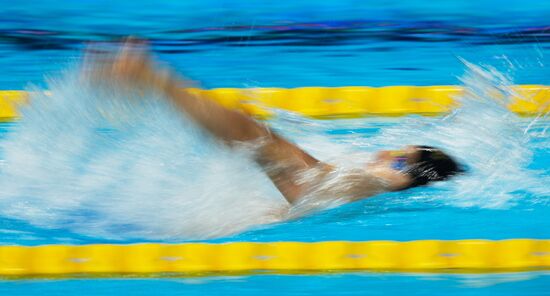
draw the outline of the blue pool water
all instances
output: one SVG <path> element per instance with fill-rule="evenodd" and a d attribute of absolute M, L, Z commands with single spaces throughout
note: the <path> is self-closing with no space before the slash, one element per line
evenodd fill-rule
<path fill-rule="evenodd" d="M 53 98 L 35 97 L 22 122 L 0 124 L 0 243 L 17 245 L 209 241 L 275 241 L 463 239 L 550 238 L 548 121 L 516 118 L 485 95 L 495 90 L 505 92 L 510 84 L 550 84 L 548 66 L 550 5 L 544 2 L 482 1 L 470 5 L 457 1 L 440 1 L 437 6 L 414 1 L 347 1 L 280 3 L 217 1 L 156 3 L 143 1 L 31 2 L 23 4 L 3 1 L 4 18 L 0 22 L 0 89 L 25 89 L 30 83 L 53 91 Z M 473 91 L 457 114 L 444 118 L 375 118 L 319 122 L 284 113 L 270 122 L 277 130 L 321 159 L 346 166 L 358 166 L 379 149 L 417 143 L 438 145 L 454 154 L 469 166 L 469 174 L 440 186 L 384 195 L 275 224 L 267 213 L 283 201 L 257 169 L 245 162 L 245 156 L 228 153 L 161 104 L 118 105 L 122 98 L 110 100 L 74 80 L 80 52 L 87 41 L 110 41 L 125 35 L 137 35 L 148 39 L 159 58 L 208 87 L 262 87 L 461 84 Z M 134 279 L 3 281 L 0 285 L 2 294 L 118 294 L 121 290 L 133 295 L 160 294 L 299 294 L 398 294 L 404 289 L 414 294 L 543 295 L 550 287 L 547 272 L 486 275 L 453 275 L 370 273 L 286 276 L 280 275 L 187 279 Z"/>

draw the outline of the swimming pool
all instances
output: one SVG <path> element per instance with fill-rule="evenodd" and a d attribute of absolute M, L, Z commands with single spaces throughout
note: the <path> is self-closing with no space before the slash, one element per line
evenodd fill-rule
<path fill-rule="evenodd" d="M 229 165 L 181 173 L 182 162 L 173 162 L 183 150 L 198 158 L 220 152 L 217 147 L 205 145 L 205 139 L 192 133 L 173 137 L 177 120 L 160 106 L 150 106 L 166 119 L 128 117 L 117 123 L 94 125 L 99 117 L 85 117 L 94 95 L 74 85 L 72 63 L 85 40 L 104 40 L 137 32 L 148 39 L 161 57 L 209 87 L 287 87 L 304 86 L 464 84 L 481 94 L 504 83 L 494 75 L 483 82 L 479 73 L 462 65 L 456 55 L 475 63 L 489 63 L 513 79 L 513 83 L 549 84 L 545 43 L 548 37 L 543 17 L 550 8 L 540 3 L 527 8 L 514 3 L 499 6 L 500 12 L 517 15 L 513 20 L 482 8 L 495 5 L 494 1 L 485 1 L 472 7 L 450 1 L 437 8 L 413 3 L 408 6 L 392 5 L 377 9 L 347 1 L 317 6 L 311 3 L 265 6 L 254 4 L 169 4 L 161 9 L 123 2 L 104 10 L 101 3 L 54 5 L 31 4 L 23 9 L 12 4 L 4 6 L 11 17 L 2 23 L 1 64 L 8 74 L 0 77 L 0 89 L 22 89 L 28 81 L 44 86 L 42 74 L 63 71 L 70 73 L 48 85 L 59 93 L 52 105 L 27 111 L 27 121 L 1 124 L 3 172 L 17 167 L 28 179 L 17 178 L 13 169 L 3 181 L 0 243 L 20 245 L 203 241 L 214 242 L 255 241 L 279 241 L 465 239 L 548 238 L 548 122 L 505 117 L 506 113 L 495 105 L 479 103 L 465 106 L 454 120 L 437 118 L 373 118 L 332 121 L 311 120 L 283 112 L 271 122 L 279 131 L 321 158 L 351 165 L 377 149 L 415 142 L 438 144 L 463 156 L 473 147 L 479 148 L 468 156 L 494 161 L 467 163 L 474 174 L 442 186 L 405 193 L 387 194 L 283 223 L 255 227 L 260 217 L 251 213 L 279 204 L 265 181 L 254 177 L 255 170 L 238 164 L 222 153 L 218 159 Z M 548 288 L 548 274 L 535 272 L 492 275 L 456 275 L 363 273 L 284 276 L 274 275 L 196 279 L 69 280 L 2 282 L 0 288 L 5 293 L 33 293 L 37 288 L 53 294 L 63 291 L 107 293 L 113 289 L 128 289 L 128 293 L 200 293 L 203 289 L 214 294 L 241 294 L 271 291 L 330 294 L 343 289 L 352 293 L 394 293 L 397 285 L 418 293 L 432 294 L 433 290 L 494 294 L 513 289 L 524 294 L 543 294 Z M 181 184 L 199 183 L 192 193 L 211 197 L 200 203 L 174 197 Z M 125 175 L 132 170 L 134 174 L 112 184 L 104 179 Z M 150 197 L 157 195 L 167 196 L 162 204 Z M 194 175 L 211 178 L 205 181 L 191 179 Z M 131 184 L 130 190 L 121 189 L 121 184 Z M 238 167 L 243 176 L 233 176 Z M 270 200 L 257 199 L 264 193 Z M 238 192 L 230 184 L 239 184 Z M 24 201 L 20 208 L 15 201 Z"/>

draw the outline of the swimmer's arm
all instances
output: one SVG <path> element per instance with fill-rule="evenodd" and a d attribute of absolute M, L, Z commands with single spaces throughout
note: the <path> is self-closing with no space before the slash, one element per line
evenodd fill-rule
<path fill-rule="evenodd" d="M 228 109 L 209 99 L 191 93 L 184 88 L 185 82 L 174 75 L 169 70 L 155 67 L 146 53 L 141 50 L 135 50 L 132 43 L 128 42 L 120 51 L 114 60 L 98 65 L 93 76 L 100 79 L 116 81 L 122 86 L 130 87 L 136 89 L 153 89 L 164 94 L 179 110 L 186 114 L 200 126 L 230 146 L 240 142 L 259 142 L 259 147 L 256 153 L 256 161 L 263 169 L 290 204 L 294 204 L 313 187 L 317 185 L 320 179 L 314 179 L 307 182 L 301 182 L 301 172 L 311 169 L 317 169 L 321 172 L 320 176 L 332 170 L 332 167 L 319 161 L 295 145 L 275 133 L 266 126 L 257 122 L 250 117 L 238 111 Z"/>
<path fill-rule="evenodd" d="M 295 145 L 245 114 L 234 110 L 228 109 L 209 99 L 189 93 L 180 83 L 177 79 L 171 78 L 169 82 L 162 83 L 165 96 L 169 99 L 185 113 L 211 133 L 231 146 L 236 142 L 262 141 L 261 147 L 258 151 L 256 161 L 262 168 L 290 204 L 296 204 L 306 193 L 312 193 L 319 196 L 327 196 L 331 198 L 345 198 L 349 202 L 367 198 L 379 193 L 390 190 L 382 180 L 388 179 L 388 176 L 377 176 L 360 169 L 345 172 L 337 178 L 340 183 L 333 186 L 324 186 L 330 177 L 339 172 L 337 167 L 321 162 Z M 311 170 L 314 176 L 304 182 L 301 174 L 307 170 Z"/>
<path fill-rule="evenodd" d="M 189 116 L 201 126 L 230 146 L 236 143 L 243 142 L 257 141 L 260 146 L 257 152 L 256 161 L 261 167 L 290 204 L 294 204 L 312 187 L 316 185 L 317 179 L 309 182 L 300 182 L 300 173 L 306 170 L 317 169 L 322 173 L 331 171 L 334 167 L 323 163 L 277 134 L 266 126 L 259 123 L 250 117 L 238 111 L 228 109 L 207 98 L 203 98 L 190 93 L 181 87 L 180 83 L 172 78 L 168 83 L 163 83 L 165 96 L 171 100 L 180 110 Z"/>

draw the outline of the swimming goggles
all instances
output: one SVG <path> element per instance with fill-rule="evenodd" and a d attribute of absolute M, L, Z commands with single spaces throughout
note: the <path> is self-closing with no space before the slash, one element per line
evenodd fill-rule
<path fill-rule="evenodd" d="M 401 171 L 405 170 L 407 166 L 407 158 L 403 152 L 401 151 L 394 151 L 396 152 L 391 152 L 391 155 L 393 158 L 391 165 L 392 169 L 396 170 Z"/>

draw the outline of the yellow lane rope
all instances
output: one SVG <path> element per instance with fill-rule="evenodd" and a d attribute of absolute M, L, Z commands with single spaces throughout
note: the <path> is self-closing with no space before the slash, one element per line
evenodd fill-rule
<path fill-rule="evenodd" d="M 513 270 L 550 269 L 550 240 L 523 239 L 497 240 L 458 240 L 454 241 L 426 240 L 402 242 L 390 241 L 370 241 L 360 242 L 338 241 L 327 241 L 310 243 L 298 242 L 276 242 L 270 243 L 248 242 L 236 242 L 219 244 L 201 243 L 167 244 L 94 245 L 71 246 L 67 245 L 21 246 L 0 246 L 0 276 L 60 275 L 81 274 L 118 274 L 247 272 L 252 273 L 260 271 L 290 272 L 295 271 L 310 272 L 364 270 L 432 271 L 467 270 L 482 272 Z"/>
<path fill-rule="evenodd" d="M 455 106 L 453 98 L 461 94 L 464 90 L 457 86 L 399 86 L 377 87 L 352 86 L 348 87 L 304 87 L 287 89 L 283 88 L 251 88 L 247 89 L 231 88 L 221 88 L 208 90 L 198 89 L 192 90 L 217 101 L 227 107 L 239 109 L 260 118 L 269 117 L 269 108 L 275 108 L 292 111 L 309 117 L 326 118 L 349 118 L 365 116 L 399 116 L 411 114 L 436 115 L 447 112 Z M 513 87 L 516 94 L 509 106 L 510 110 L 524 116 L 533 116 L 543 113 L 550 112 L 550 86 L 538 85 L 521 85 Z M 27 94 L 22 91 L 0 91 L 0 120 L 7 121 L 18 118 L 17 106 L 27 101 Z"/>

